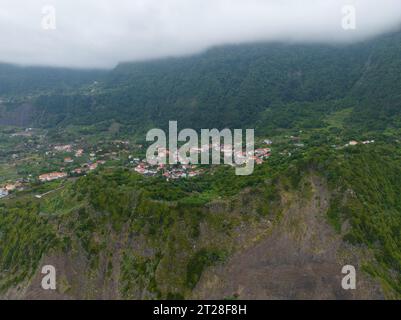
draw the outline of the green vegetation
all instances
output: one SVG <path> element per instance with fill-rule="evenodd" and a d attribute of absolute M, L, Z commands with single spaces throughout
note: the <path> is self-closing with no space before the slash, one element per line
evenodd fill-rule
<path fill-rule="evenodd" d="M 344 154 L 344 161 L 339 165 L 340 161 L 332 162 L 327 170 L 333 183 L 337 184 L 341 192 L 333 202 L 329 214 L 337 229 L 340 230 L 340 223 L 348 221 L 351 228 L 345 235 L 344 239 L 353 244 L 366 245 L 375 255 L 376 261 L 367 267 L 368 272 L 382 280 L 385 284 L 384 288 L 391 288 L 389 295 L 395 297 L 401 297 L 401 253 L 400 249 L 401 237 L 401 200 L 400 196 L 401 188 L 401 182 L 399 178 L 401 174 L 401 151 L 395 147 L 387 145 L 373 148 L 358 148 Z"/>
<path fill-rule="evenodd" d="M 8 208 L 0 207 L 0 241 L 1 245 L 0 252 L 0 292 L 8 288 L 14 287 L 23 281 L 31 277 L 38 268 L 42 256 L 52 248 L 57 247 L 57 237 L 49 221 L 39 216 L 38 205 L 32 203 L 17 203 L 12 209 Z"/>
<path fill-rule="evenodd" d="M 195 287 L 199 280 L 205 268 L 215 265 L 215 264 L 224 262 L 226 258 L 226 253 L 218 250 L 210 249 L 201 249 L 191 258 L 187 266 L 187 285 L 191 290 Z"/>
<path fill-rule="evenodd" d="M 331 206 L 327 213 L 328 219 L 348 243 L 368 249 L 374 256 L 364 267 L 367 272 L 381 281 L 388 297 L 400 297 L 400 250 L 401 204 L 399 196 L 401 185 L 398 178 L 401 172 L 401 154 L 396 145 L 380 142 L 375 144 L 337 149 L 330 147 L 309 147 L 291 157 L 272 157 L 270 164 L 259 168 L 256 177 L 243 180 L 227 168 L 215 168 L 214 173 L 192 180 L 175 181 L 169 189 L 164 180 L 144 177 L 123 169 L 104 169 L 66 184 L 63 189 L 45 199 L 32 201 L 27 198 L 5 202 L 1 210 L 2 239 L 13 239 L 2 245 L 1 256 L 3 290 L 31 276 L 42 256 L 51 249 L 74 253 L 82 249 L 88 262 L 87 272 L 96 272 L 103 264 L 108 266 L 106 274 L 111 278 L 116 261 L 121 260 L 120 293 L 123 298 L 184 298 L 195 288 L 202 274 L 208 267 L 225 262 L 235 249 L 236 227 L 242 224 L 252 225 L 264 217 L 279 218 L 281 193 L 293 193 L 300 189 L 300 182 L 310 174 L 319 174 L 328 181 L 332 193 Z M 308 188 L 301 188 L 306 191 L 301 196 L 309 200 Z M 229 188 L 221 187 L 222 181 L 229 184 Z M 222 209 L 213 209 L 218 202 Z M 112 249 L 118 244 L 122 251 Z M 11 274 L 5 270 L 15 270 Z"/>
<path fill-rule="evenodd" d="M 32 94 L 32 95 L 45 92 L 62 91 L 77 89 L 81 86 L 90 84 L 104 75 L 106 71 L 92 70 L 75 70 L 55 68 L 37 67 L 25 67 L 3 64 L 0 63 L 0 96 L 5 95 L 9 96 L 21 94 Z"/>
<path fill-rule="evenodd" d="M 78 263 L 91 289 L 99 277 L 106 286 L 110 281 L 124 299 L 189 298 L 207 268 L 225 263 L 240 246 L 238 238 L 246 238 L 243 230 L 255 231 L 262 221 L 276 222 L 282 217 L 284 199 L 311 200 L 312 191 L 306 180 L 310 175 L 320 175 L 329 186 L 330 202 L 326 217 L 337 233 L 350 245 L 368 251 L 363 269 L 381 283 L 387 298 L 401 298 L 401 153 L 400 149 L 401 131 L 401 64 L 400 33 L 394 33 L 367 42 L 344 46 L 257 44 L 216 48 L 198 56 L 141 63 L 123 64 L 111 71 L 74 71 L 0 66 L 0 126 L 0 146 L 0 183 L 25 177 L 28 188 L 0 201 L 0 293 L 30 280 L 44 257 L 52 253 L 62 253 L 70 263 Z M 259 145 L 266 136 L 273 140 L 272 155 L 264 164 L 256 166 L 253 174 L 245 177 L 236 176 L 233 168 L 227 166 L 199 167 L 206 172 L 197 178 L 168 181 L 160 177 L 144 177 L 134 172 L 127 154 L 144 157 L 144 148 L 136 147 L 124 151 L 111 140 L 129 138 L 142 145 L 145 131 L 152 127 L 166 128 L 169 120 L 178 120 L 180 127 L 203 128 L 255 128 Z M 42 184 L 35 179 L 41 173 L 64 169 L 68 171 L 89 161 L 90 156 L 86 155 L 69 165 L 62 162 L 71 152 L 48 154 L 43 147 L 57 142 L 83 145 L 102 157 L 106 148 L 111 160 L 105 166 L 84 176 Z M 350 140 L 375 140 L 373 144 L 346 145 Z M 79 290 L 75 282 L 66 285 L 72 295 Z M 37 126 L 31 133 L 13 125 Z M 39 199 L 34 196 L 54 191 Z"/>
<path fill-rule="evenodd" d="M 214 48 L 203 54 L 187 58 L 171 59 L 141 63 L 125 63 L 108 72 L 85 72 L 74 82 L 79 72 L 64 75 L 66 71 L 61 70 L 58 75 L 51 75 L 57 70 L 49 70 L 49 79 L 62 76 L 66 79 L 68 90 L 61 90 L 48 86 L 52 90 L 42 91 L 35 95 L 19 96 L 19 102 L 5 103 L 7 111 L 25 102 L 33 106 L 25 122 L 33 126 L 55 129 L 74 128 L 83 133 L 105 132 L 112 134 L 143 136 L 144 131 L 154 127 L 166 128 L 169 120 L 175 119 L 182 128 L 255 128 L 259 134 L 274 134 L 283 130 L 299 128 L 307 129 L 324 127 L 325 120 L 334 128 L 345 130 L 350 134 L 399 128 L 400 122 L 400 97 L 398 93 L 401 50 L 398 45 L 401 33 L 394 33 L 366 42 L 340 46 L 263 44 L 255 44 Z M 15 122 L 12 113 L 6 111 L 3 117 L 0 109 L 0 123 Z M 3 87 L 4 95 L 9 95 L 16 91 L 12 88 Z M 30 70 L 18 69 L 17 75 L 26 74 L 32 77 Z M 95 85 L 86 85 L 85 81 L 95 78 L 99 81 Z M 0 79 L 10 72 L 6 67 L 0 70 Z M 32 88 L 24 82 L 18 82 L 28 92 Z M 29 84 L 35 83 L 42 87 L 40 82 L 30 80 Z"/>

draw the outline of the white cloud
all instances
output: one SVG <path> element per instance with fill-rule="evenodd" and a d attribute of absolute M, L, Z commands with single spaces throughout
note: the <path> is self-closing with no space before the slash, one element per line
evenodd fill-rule
<path fill-rule="evenodd" d="M 84 0 L 0 0 L 0 61 L 27 64 L 37 64 L 79 67 L 111 67 L 121 61 L 138 60 L 194 53 L 215 45 L 265 40 L 269 41 L 334 42 L 355 41 L 394 29 L 401 23 L 401 1 L 397 0 L 288 0 Z M 353 31 L 342 29 L 342 9 L 343 5 L 355 5 L 357 15 L 357 29 Z M 52 5 L 56 10 L 56 30 L 43 30 L 42 25 L 42 8 L 47 5 Z"/>

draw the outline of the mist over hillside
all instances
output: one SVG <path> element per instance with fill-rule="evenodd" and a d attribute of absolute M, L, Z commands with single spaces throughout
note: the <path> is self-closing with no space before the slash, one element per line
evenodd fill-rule
<path fill-rule="evenodd" d="M 7 111 L 0 112 L 0 120 L 4 123 L 17 117 L 21 105 L 31 105 L 30 111 L 23 124 L 46 128 L 98 124 L 105 126 L 112 121 L 122 124 L 128 132 L 136 133 L 145 131 L 153 126 L 166 126 L 169 120 L 178 120 L 180 126 L 198 129 L 206 127 L 233 127 L 237 128 L 254 127 L 267 131 L 294 126 L 318 127 L 323 117 L 339 109 L 353 108 L 347 122 L 356 130 L 365 128 L 383 130 L 397 122 L 400 112 L 400 96 L 397 89 L 401 81 L 401 50 L 400 46 L 401 32 L 385 35 L 369 41 L 348 45 L 335 45 L 260 43 L 217 47 L 201 54 L 183 58 L 174 58 L 132 63 L 124 63 L 111 70 L 96 71 L 37 68 L 22 68 L 5 65 L 0 66 L 1 94 L 9 100 Z"/>
<path fill-rule="evenodd" d="M 64 67 L 97 68 L 112 68 L 121 61 L 140 61 L 170 57 L 180 57 L 199 53 L 216 46 L 257 42 L 311 43 L 320 44 L 347 44 L 366 40 L 396 30 L 401 26 L 401 3 L 397 0 L 381 0 L 379 6 L 376 0 L 330 0 L 326 1 L 306 0 L 301 1 L 287 0 L 278 1 L 274 0 L 166 0 L 161 2 L 157 0 L 121 0 L 117 2 L 109 0 L 88 0 L 78 5 L 70 1 L 56 1 L 47 3 L 42 0 L 3 0 L 0 24 L 1 35 L 3 40 L 0 44 L 0 61 L 30 65 L 44 65 Z"/>

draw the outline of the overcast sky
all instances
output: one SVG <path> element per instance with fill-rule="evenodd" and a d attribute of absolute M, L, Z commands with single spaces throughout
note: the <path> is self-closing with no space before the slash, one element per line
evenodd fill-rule
<path fill-rule="evenodd" d="M 46 0 L 0 0 L 0 61 L 24 64 L 34 64 L 75 67 L 112 67 L 119 62 L 191 54 L 216 45 L 265 40 L 270 41 L 336 42 L 356 41 L 397 28 L 401 22 L 401 0 Z M 342 10 L 344 5 L 354 5 L 356 9 L 356 29 L 343 30 L 343 19 L 345 14 Z M 53 26 L 52 11 L 49 5 L 54 7 L 56 20 Z"/>

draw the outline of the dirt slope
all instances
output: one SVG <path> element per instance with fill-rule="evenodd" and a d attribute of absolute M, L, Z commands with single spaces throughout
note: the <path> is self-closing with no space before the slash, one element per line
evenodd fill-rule
<path fill-rule="evenodd" d="M 270 235 L 251 247 L 234 255 L 226 265 L 213 268 L 204 274 L 192 297 L 204 299 L 210 298 L 235 297 L 242 299 L 379 299 L 384 298 L 378 285 L 360 270 L 363 251 L 345 245 L 341 238 L 328 223 L 325 217 L 329 203 L 329 192 L 323 182 L 318 177 L 311 178 L 312 194 L 309 200 L 291 199 L 284 200 L 288 207 L 285 211 L 282 219 Z M 357 289 L 350 291 L 343 290 L 341 285 L 342 275 L 341 271 L 343 266 L 348 264 L 354 265 L 357 271 Z"/>

